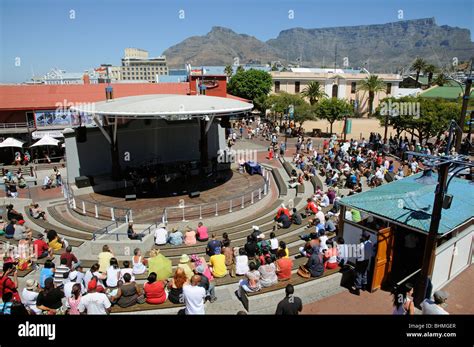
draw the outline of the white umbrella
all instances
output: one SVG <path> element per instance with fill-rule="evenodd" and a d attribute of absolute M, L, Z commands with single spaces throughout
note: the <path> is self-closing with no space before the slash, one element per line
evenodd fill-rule
<path fill-rule="evenodd" d="M 31 146 L 31 147 L 42 146 L 57 146 L 59 142 L 60 141 L 53 138 L 48 135 L 47 135 L 45 136 L 44 136 L 38 141 Z"/>
<path fill-rule="evenodd" d="M 13 147 L 23 148 L 22 147 L 24 143 L 25 142 L 23 142 L 11 137 L 10 137 L 1 142 L 0 144 L 0 148 Z"/>

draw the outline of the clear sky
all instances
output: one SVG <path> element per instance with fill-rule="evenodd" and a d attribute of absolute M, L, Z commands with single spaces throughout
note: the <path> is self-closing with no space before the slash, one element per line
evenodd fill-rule
<path fill-rule="evenodd" d="M 136 47 L 148 50 L 152 56 L 161 54 L 168 47 L 194 35 L 204 35 L 215 25 L 228 27 L 239 33 L 246 33 L 264 41 L 276 37 L 281 30 L 296 27 L 313 28 L 386 23 L 399 20 L 399 10 L 403 11 L 403 19 L 435 17 L 437 24 L 468 28 L 474 38 L 474 0 L 251 0 L 0 0 L 0 83 L 22 82 L 30 78 L 32 74 L 41 75 L 56 67 L 72 72 L 80 72 L 104 63 L 119 65 L 125 47 Z M 294 11 L 294 19 L 289 19 L 289 10 Z"/>

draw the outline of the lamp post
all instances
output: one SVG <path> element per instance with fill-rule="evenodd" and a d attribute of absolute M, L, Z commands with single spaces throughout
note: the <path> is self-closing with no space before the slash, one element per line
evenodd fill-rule
<path fill-rule="evenodd" d="M 428 285 L 432 275 L 434 266 L 438 237 L 438 232 L 443 208 L 447 209 L 451 206 L 447 198 L 447 191 L 452 178 L 458 173 L 468 167 L 474 167 L 474 163 L 469 161 L 468 157 L 459 155 L 455 156 L 443 155 L 445 156 L 438 156 L 428 155 L 417 152 L 406 152 L 410 155 L 424 157 L 432 167 L 437 167 L 438 175 L 437 184 L 435 192 L 435 196 L 428 235 L 426 239 L 422 265 L 419 279 L 416 286 L 414 302 L 418 308 L 425 298 Z M 431 168 L 426 170 L 421 177 L 415 180 L 422 184 L 433 184 L 431 177 Z M 452 132 L 456 129 L 450 126 L 450 139 Z M 450 170 L 452 170 L 452 177 L 448 180 Z"/>

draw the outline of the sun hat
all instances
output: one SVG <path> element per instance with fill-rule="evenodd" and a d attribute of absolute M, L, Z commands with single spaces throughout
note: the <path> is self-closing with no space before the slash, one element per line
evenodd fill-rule
<path fill-rule="evenodd" d="M 189 256 L 186 254 L 182 254 L 184 255 L 181 255 L 180 259 L 180 263 L 188 263 L 190 260 Z"/>
<path fill-rule="evenodd" d="M 38 282 L 37 281 L 33 279 L 30 279 L 26 281 L 26 289 L 28 290 L 32 290 L 36 288 L 37 288 L 38 284 Z"/>
<path fill-rule="evenodd" d="M 70 272 L 68 277 L 70 281 L 72 281 L 76 280 L 78 272 L 79 271 L 72 271 Z"/>

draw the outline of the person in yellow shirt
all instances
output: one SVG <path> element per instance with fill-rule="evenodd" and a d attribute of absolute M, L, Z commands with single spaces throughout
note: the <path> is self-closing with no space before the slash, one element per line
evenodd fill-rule
<path fill-rule="evenodd" d="M 47 230 L 46 234 L 47 234 L 48 243 L 49 249 L 50 247 L 53 251 L 57 251 L 62 249 L 64 245 L 64 243 L 55 230 Z"/>
<path fill-rule="evenodd" d="M 98 262 L 100 266 L 99 268 L 99 272 L 105 273 L 109 267 L 110 265 L 110 259 L 115 256 L 112 252 L 112 251 L 108 245 L 104 245 L 102 249 L 102 251 L 98 256 Z"/>
<path fill-rule="evenodd" d="M 226 276 L 228 272 L 227 267 L 225 263 L 225 255 L 221 254 L 221 250 L 219 246 L 215 248 L 215 253 L 214 255 L 210 257 L 210 261 L 209 263 L 212 268 L 212 273 L 214 277 L 218 278 Z"/>

